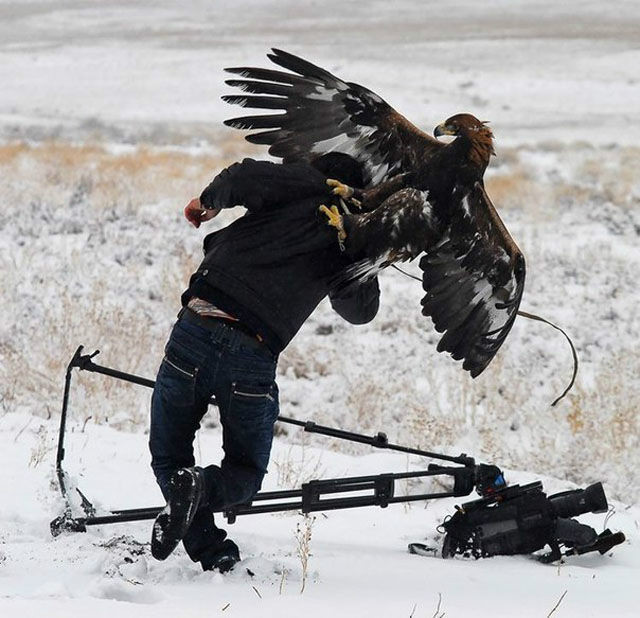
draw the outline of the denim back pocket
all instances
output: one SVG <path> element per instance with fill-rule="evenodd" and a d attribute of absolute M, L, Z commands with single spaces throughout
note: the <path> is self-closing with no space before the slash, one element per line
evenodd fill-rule
<path fill-rule="evenodd" d="M 226 453 L 237 461 L 242 461 L 266 474 L 273 436 L 273 427 L 278 415 L 279 408 L 278 401 L 278 388 L 273 380 L 272 382 L 233 382 L 231 386 L 228 412 L 222 422 L 228 431 L 225 449 Z"/>
<path fill-rule="evenodd" d="M 277 417 L 279 409 L 278 396 L 278 390 L 274 381 L 261 383 L 245 381 L 241 382 L 233 382 L 231 386 L 229 412 L 235 422 L 248 422 L 257 427 L 271 426 Z"/>
<path fill-rule="evenodd" d="M 195 402 L 195 394 L 196 382 L 201 363 L 200 359 L 195 357 L 185 348 L 174 341 L 170 341 L 165 348 L 165 354 L 158 375 L 158 387 L 161 395 L 166 402 L 175 406 L 192 406 Z"/>
<path fill-rule="evenodd" d="M 275 400 L 272 394 L 272 384 L 260 385 L 245 385 L 234 382 L 232 385 L 232 397 L 238 397 L 242 399 L 248 398 L 249 400 L 258 401 L 261 399 L 266 399 L 274 403 Z"/>

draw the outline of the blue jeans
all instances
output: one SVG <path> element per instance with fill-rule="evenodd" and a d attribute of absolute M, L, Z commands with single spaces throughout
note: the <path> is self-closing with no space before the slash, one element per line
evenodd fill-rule
<path fill-rule="evenodd" d="M 212 396 L 216 397 L 222 426 L 224 457 L 220 465 L 209 465 L 204 468 L 205 494 L 191 526 L 182 542 L 192 560 L 201 562 L 205 569 L 220 549 L 227 533 L 214 525 L 213 512 L 232 505 L 249 502 L 259 490 L 268 465 L 273 435 L 273 427 L 279 412 L 278 389 L 275 380 L 277 358 L 266 347 L 251 345 L 249 336 L 221 321 L 215 321 L 213 331 L 180 318 L 174 326 L 165 350 L 165 356 L 159 369 L 152 398 L 150 436 L 151 465 L 164 497 L 168 498 L 169 479 L 175 470 L 194 465 L 193 441 Z"/>

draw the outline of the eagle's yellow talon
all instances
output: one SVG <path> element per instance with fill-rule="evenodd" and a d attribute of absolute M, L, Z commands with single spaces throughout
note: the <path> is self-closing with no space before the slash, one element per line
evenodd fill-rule
<path fill-rule="evenodd" d="M 326 215 L 328 219 L 328 225 L 334 227 L 338 230 L 338 237 L 340 241 L 344 241 L 347 236 L 344 226 L 343 221 L 343 217 L 341 216 L 337 206 L 333 205 L 330 210 L 326 205 L 322 205 L 319 207 L 319 211 Z"/>
<path fill-rule="evenodd" d="M 332 193 L 341 197 L 345 199 L 349 199 L 353 196 L 354 192 L 353 188 L 335 179 L 328 178 L 326 182 L 328 186 L 332 187 Z"/>

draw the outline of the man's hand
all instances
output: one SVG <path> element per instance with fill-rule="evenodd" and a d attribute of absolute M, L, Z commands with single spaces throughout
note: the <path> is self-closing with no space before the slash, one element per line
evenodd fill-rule
<path fill-rule="evenodd" d="M 184 216 L 194 227 L 199 228 L 200 224 L 213 218 L 219 214 L 220 209 L 206 209 L 202 206 L 199 198 L 193 198 L 185 208 L 184 211 Z"/>

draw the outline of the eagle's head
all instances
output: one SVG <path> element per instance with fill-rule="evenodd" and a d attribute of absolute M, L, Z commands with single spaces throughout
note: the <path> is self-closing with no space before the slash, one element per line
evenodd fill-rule
<path fill-rule="evenodd" d="M 493 144 L 493 134 L 486 121 L 481 121 L 471 114 L 462 113 L 451 117 L 443 123 L 437 126 L 434 130 L 434 136 L 438 137 L 446 135 L 460 137 L 469 142 L 469 157 L 471 161 L 484 169 L 488 164 L 491 155 L 495 155 Z"/>

